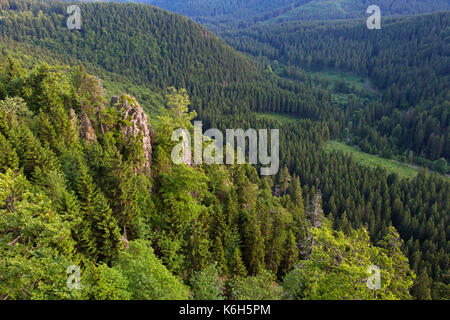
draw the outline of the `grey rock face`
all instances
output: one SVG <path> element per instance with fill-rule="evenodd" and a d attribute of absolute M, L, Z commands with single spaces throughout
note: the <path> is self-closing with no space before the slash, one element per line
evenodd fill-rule
<path fill-rule="evenodd" d="M 149 125 L 147 116 L 142 108 L 133 97 L 127 95 L 123 95 L 119 97 L 112 97 L 111 104 L 118 110 L 121 117 L 126 123 L 122 124 L 121 131 L 126 138 L 132 136 L 136 137 L 140 134 L 142 135 L 142 139 L 145 162 L 142 168 L 135 168 L 135 172 L 140 172 L 148 174 L 151 172 L 152 150 L 152 140 L 155 135 L 155 133 L 151 126 Z"/>
<path fill-rule="evenodd" d="M 91 143 L 97 141 L 97 136 L 95 131 L 89 118 L 85 112 L 82 112 L 80 116 L 81 131 L 81 135 L 83 139 L 84 139 L 89 143 Z"/>

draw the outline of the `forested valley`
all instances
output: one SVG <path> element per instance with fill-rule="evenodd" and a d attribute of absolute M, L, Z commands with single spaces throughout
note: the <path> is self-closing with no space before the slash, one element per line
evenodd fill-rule
<path fill-rule="evenodd" d="M 271 23 L 302 20 L 306 21 L 329 20 L 362 18 L 369 6 L 375 4 L 373 1 L 364 0 L 238 0 L 123 0 L 115 0 L 115 2 L 138 2 L 153 5 L 191 18 L 216 32 L 220 33 L 225 29 L 245 28 L 262 22 Z M 446 11 L 450 10 L 450 3 L 445 0 L 379 0 L 375 3 L 382 8 L 384 16 L 403 16 L 414 15 L 431 12 Z"/>
<path fill-rule="evenodd" d="M 0 298 L 9 299 L 398 299 L 449 299 L 449 203 L 448 156 L 450 151 L 448 86 L 449 75 L 448 12 L 407 18 L 393 18 L 384 25 L 383 33 L 370 33 L 363 21 L 276 24 L 228 31 L 220 35 L 229 43 L 184 17 L 142 4 L 78 3 L 83 13 L 83 29 L 70 32 L 65 25 L 67 2 L 0 0 L 0 146 L 3 151 L 0 157 Z M 279 128 L 281 170 L 275 177 L 259 177 L 256 168 L 250 165 L 178 166 L 170 162 L 171 131 L 182 126 L 192 129 L 192 120 L 200 119 L 207 128 Z M 423 169 L 412 180 L 358 164 L 349 154 L 325 151 L 321 146 L 330 139 L 350 141 L 366 152 L 405 160 L 443 173 L 439 174 Z M 310 73 L 322 69 L 340 69 L 367 77 L 377 92 L 371 94 L 339 80 L 330 86 Z M 66 290 L 66 267 L 71 264 L 80 265 L 86 290 Z M 380 265 L 383 288 L 375 293 L 366 287 L 367 266 Z M 289 115 L 294 121 L 279 121 L 273 114 Z M 139 134 L 130 136 L 129 131 L 139 121 Z"/>

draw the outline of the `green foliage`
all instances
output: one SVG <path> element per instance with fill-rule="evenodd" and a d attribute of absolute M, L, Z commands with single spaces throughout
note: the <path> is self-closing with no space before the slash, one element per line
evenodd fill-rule
<path fill-rule="evenodd" d="M 0 261 L 0 272 L 2 276 L 0 283 L 0 296 L 3 299 L 20 300 L 54 300 L 69 299 L 71 300 L 84 299 L 83 292 L 76 290 L 69 290 L 67 286 L 67 279 L 66 268 L 73 263 L 54 249 L 48 247 L 44 248 L 37 248 L 31 251 L 23 247 L 10 250 L 1 250 L 2 258 Z M 0 244 L 3 247 L 5 243 Z"/>
<path fill-rule="evenodd" d="M 296 239 L 292 231 L 291 231 L 287 239 L 284 247 L 285 249 L 285 255 L 284 259 L 281 263 L 282 273 L 287 274 L 290 270 L 294 268 L 295 264 L 299 261 L 299 249 L 297 245 Z"/>
<path fill-rule="evenodd" d="M 440 159 L 435 161 L 433 165 L 433 169 L 438 172 L 442 174 L 446 174 L 448 170 L 448 166 L 447 162 L 444 158 L 440 158 Z"/>
<path fill-rule="evenodd" d="M 390 61 L 396 68 L 372 69 L 371 79 L 384 79 L 388 82 L 376 85 L 383 95 L 383 103 L 341 83 L 345 97 L 340 104 L 328 90 L 329 84 L 311 79 L 297 64 L 329 62 L 327 43 L 322 43 L 324 53 L 291 61 L 293 80 L 278 77 L 288 60 L 275 63 L 270 57 L 279 56 L 280 39 L 290 60 L 291 44 L 277 27 L 269 31 L 279 34 L 267 46 L 246 42 L 254 35 L 252 30 L 237 46 L 257 54 L 265 71 L 189 20 L 145 6 L 102 3 L 82 4 L 85 30 L 70 32 L 61 24 L 66 6 L 58 2 L 0 1 L 2 19 L 0 24 L 1 48 L 9 48 L 33 70 L 23 70 L 19 63 L 0 50 L 0 195 L 0 276 L 7 280 L 0 284 L 1 298 L 150 299 L 189 299 L 189 290 L 180 279 L 193 279 L 192 288 L 197 298 L 208 296 L 223 298 L 221 279 L 228 280 L 227 297 L 238 299 L 276 299 L 285 297 L 276 281 L 284 278 L 289 297 L 301 298 L 408 299 L 413 279 L 406 255 L 415 271 L 426 269 L 412 292 L 419 297 L 446 297 L 448 257 L 446 236 L 449 184 L 438 176 L 421 173 L 409 181 L 384 171 L 360 166 L 349 156 L 335 152 L 327 153 L 316 146 L 332 138 L 349 137 L 366 150 L 396 155 L 411 148 L 413 139 L 421 142 L 410 158 L 420 155 L 435 160 L 445 156 L 447 105 L 441 90 L 447 83 L 439 73 L 430 72 L 429 79 L 420 82 L 421 93 L 413 92 L 410 85 L 416 71 L 431 69 L 418 61 L 428 61 L 436 71 L 441 61 L 434 44 L 415 52 L 418 56 L 408 62 L 419 66 L 403 76 L 404 60 Z M 191 130 L 196 115 L 210 128 L 280 128 L 281 174 L 262 180 L 252 165 L 176 166 L 170 160 L 172 130 L 181 126 Z M 104 105 L 106 98 L 101 81 L 80 67 L 57 67 L 57 63 L 35 66 L 37 53 L 52 52 L 50 58 L 65 64 L 80 59 L 101 78 L 105 75 L 117 94 L 133 108 L 144 95 L 150 109 L 167 106 L 158 119 L 150 118 L 150 123 L 159 123 L 152 141 L 151 174 L 138 171 L 143 159 L 142 136 L 127 138 L 120 129 L 133 123 L 115 106 Z M 340 28 L 310 25 L 299 49 L 314 47 L 321 29 L 334 41 L 333 31 L 345 35 L 354 31 L 351 23 Z M 65 270 L 68 264 L 80 264 L 85 290 L 68 292 Z M 367 264 L 378 264 L 382 270 L 382 290 L 374 292 L 364 287 Z M 309 232 L 310 225 L 316 225 L 315 204 L 320 202 L 329 220 L 319 231 Z M 407 91 L 409 102 L 431 99 L 409 112 L 407 103 L 397 98 Z M 440 16 L 445 24 L 446 15 L 436 14 L 413 23 L 428 27 Z M 389 85 L 393 75 L 384 72 L 395 70 L 405 88 Z M 398 49 L 391 41 L 371 50 L 383 52 Z M 278 116 L 255 117 L 255 113 L 284 114 L 295 121 L 285 121 Z M 96 137 L 95 142 L 85 139 L 87 121 Z M 357 72 L 368 66 L 350 58 L 357 65 L 344 66 Z M 398 21 L 390 29 L 394 34 L 410 22 Z M 139 90 L 138 100 L 120 91 Z M 426 43 L 435 44 L 432 32 L 426 32 Z M 405 242 L 404 247 L 391 226 L 396 226 Z M 273 39 L 261 32 L 254 41 Z M 366 36 L 358 29 L 354 36 Z"/>
<path fill-rule="evenodd" d="M 7 97 L 0 102 L 0 111 L 5 114 L 8 121 L 10 123 L 13 121 L 18 121 L 22 118 L 26 118 L 31 116 L 33 114 L 29 110 L 25 103 L 23 99 L 19 97 L 9 98 L 11 97 Z"/>
<path fill-rule="evenodd" d="M 225 28 L 242 27 L 254 24 L 263 21 L 267 24 L 276 21 L 307 20 L 331 20 L 351 18 L 363 18 L 365 10 L 373 3 L 367 0 L 280 0 L 276 1 L 264 0 L 256 0 L 252 1 L 244 0 L 138 0 L 138 2 L 146 3 L 193 18 L 197 21 L 220 32 Z M 406 3 L 402 1 L 381 0 L 376 4 L 381 7 L 384 16 L 393 15 L 409 15 L 427 12 L 449 10 L 449 4 L 444 0 L 411 0 Z M 121 2 L 131 2 L 131 0 L 115 0 Z"/>
<path fill-rule="evenodd" d="M 11 146 L 4 136 L 0 133 L 0 168 L 1 172 L 4 172 L 9 168 L 13 169 L 17 169 L 19 164 L 19 159 L 15 151 Z"/>
<path fill-rule="evenodd" d="M 202 198 L 206 189 L 206 184 L 207 178 L 203 173 L 192 168 L 181 165 L 174 167 L 170 173 L 161 173 L 161 187 L 158 191 L 159 195 L 159 200 L 156 204 L 157 208 L 161 210 L 164 214 L 161 221 L 172 235 L 179 235 L 185 232 L 191 222 L 197 219 L 204 209 L 201 203 Z M 192 197 L 193 193 L 197 193 L 195 197 Z"/>
<path fill-rule="evenodd" d="M 191 285 L 194 295 L 194 299 L 199 300 L 222 300 L 225 298 L 223 294 L 224 286 L 224 282 L 219 276 L 219 270 L 216 263 L 210 265 L 203 270 L 194 272 L 190 280 Z"/>
<path fill-rule="evenodd" d="M 118 268 L 111 268 L 104 264 L 100 264 L 94 271 L 91 267 L 90 273 L 91 272 L 90 276 L 87 280 L 89 281 L 90 285 L 89 289 L 93 299 L 98 300 L 130 300 L 132 296 L 131 292 L 127 290 L 129 286 L 128 280 L 121 272 Z"/>
<path fill-rule="evenodd" d="M 138 140 L 129 142 L 135 146 L 127 146 L 120 129 L 120 115 L 115 108 L 105 108 L 100 119 L 93 118 L 91 122 L 98 135 L 95 142 L 87 143 L 80 132 L 80 127 L 71 120 L 72 114 L 66 111 L 71 102 L 53 98 L 46 107 L 52 118 L 37 109 L 35 114 L 8 120 L 4 110 L 0 141 L 4 151 L 4 171 L 1 187 L 3 204 L 0 225 L 3 241 L 0 247 L 4 252 L 3 267 L 14 261 L 18 267 L 4 273 L 7 280 L 1 296 L 15 299 L 37 297 L 48 298 L 109 299 L 185 299 L 189 297 L 188 289 L 180 280 L 181 276 L 191 276 L 195 298 L 224 298 L 222 279 L 231 279 L 228 286 L 230 297 L 236 299 L 277 299 L 282 297 L 282 290 L 275 280 L 292 270 L 303 256 L 309 235 L 304 231 L 309 223 L 306 218 L 304 196 L 309 200 L 311 190 L 303 191 L 298 175 L 291 176 L 287 170 L 278 178 L 261 180 L 252 166 L 198 166 L 174 165 L 167 159 L 161 161 L 171 148 L 169 141 L 170 129 L 157 131 L 153 177 L 135 173 L 134 168 L 140 164 L 130 155 L 129 148 L 135 148 L 137 158 L 141 147 Z M 161 121 L 172 126 L 189 125 L 194 115 L 188 113 L 189 100 L 185 92 L 172 90 L 167 99 L 169 108 Z M 385 246 L 390 255 L 399 257 L 387 272 L 394 270 L 401 276 L 388 287 L 397 296 L 409 297 L 405 292 L 409 286 L 407 262 L 399 250 L 388 244 L 399 239 L 395 233 Z M 71 264 L 79 264 L 82 269 L 85 290 L 68 292 L 64 284 L 64 274 L 53 278 L 39 278 L 43 267 L 59 272 Z M 99 108 L 95 101 L 85 103 L 85 113 L 94 114 L 88 107 Z M 403 203 L 399 200 L 394 203 L 393 213 L 401 212 Z M 339 284 L 348 270 L 344 268 L 335 275 Z M 25 258 L 44 257 L 25 267 Z M 57 72 L 61 79 L 67 78 L 55 68 L 45 77 L 52 79 L 52 72 Z M 56 93 L 67 89 L 64 82 L 61 89 L 52 88 Z M 332 259 L 332 252 L 325 251 L 327 259 Z M 364 245 L 371 246 L 366 234 Z M 62 261 L 57 267 L 53 261 Z"/>
<path fill-rule="evenodd" d="M 231 270 L 231 274 L 240 277 L 244 277 L 247 275 L 247 271 L 245 266 L 243 263 L 241 253 L 239 249 L 236 249 L 234 254 L 233 257 L 231 264 L 232 265 L 230 269 Z"/>
<path fill-rule="evenodd" d="M 231 285 L 231 295 L 232 299 L 239 300 L 278 300 L 282 299 L 283 295 L 283 290 L 276 282 L 275 276 L 266 270 L 262 270 L 259 274 L 249 277 L 245 278 L 239 277 L 233 279 Z"/>
<path fill-rule="evenodd" d="M 424 268 L 418 276 L 412 289 L 412 292 L 415 297 L 419 300 L 431 300 L 431 287 L 432 281 L 429 279 L 426 268 L 425 270 Z"/>
<path fill-rule="evenodd" d="M 30 184 L 23 175 L 8 169 L 4 174 L 0 172 L 0 251 L 1 255 L 0 272 L 2 279 L 0 283 L 0 296 L 6 299 L 72 299 L 79 298 L 76 292 L 71 292 L 67 289 L 66 282 L 65 269 L 76 260 L 75 243 L 71 235 L 70 225 L 68 221 L 64 221 L 52 208 L 51 202 L 40 192 L 31 192 Z"/>
<path fill-rule="evenodd" d="M 112 214 L 112 212 L 104 196 L 93 183 L 92 177 L 88 173 L 86 168 L 82 167 L 79 178 L 77 182 L 77 193 L 80 201 L 81 211 L 83 214 L 83 227 L 88 235 L 88 239 L 82 239 L 88 242 L 84 244 L 86 252 L 93 257 L 97 257 L 103 260 L 110 261 L 116 256 L 119 245 L 120 235 L 118 225 Z"/>
<path fill-rule="evenodd" d="M 117 260 L 117 265 L 113 268 L 121 272 L 128 282 L 128 291 L 132 293 L 131 299 L 158 300 L 175 300 L 188 298 L 188 291 L 184 284 L 170 272 L 155 255 L 152 249 L 148 247 L 147 242 L 140 240 L 131 241 L 129 249 L 121 251 Z"/>
<path fill-rule="evenodd" d="M 1 65 L 1 69 L 0 88 L 0 98 L 3 99 L 7 98 L 9 96 L 15 96 L 20 93 L 23 82 L 23 78 L 22 78 L 24 71 L 21 66 L 19 62 L 10 56 L 8 55 L 4 64 Z"/>
<path fill-rule="evenodd" d="M 280 74 L 307 84 L 319 84 L 312 76 L 306 77 L 305 70 L 317 76 L 317 72 L 350 72 L 365 79 L 367 90 L 375 94 L 368 94 L 362 89 L 351 89 L 343 79 L 336 79 L 336 89 L 340 94 L 330 94 L 327 85 L 321 91 L 332 104 L 340 105 L 346 111 L 337 136 L 343 137 L 343 129 L 347 127 L 352 128 L 351 142 L 357 144 L 366 152 L 385 155 L 402 155 L 411 150 L 417 156 L 428 158 L 433 161 L 443 158 L 447 160 L 449 156 L 448 131 L 448 97 L 449 77 L 441 68 L 446 64 L 448 45 L 445 39 L 449 16 L 448 11 L 410 18 L 390 18 L 383 20 L 383 28 L 386 32 L 375 32 L 361 27 L 365 21 L 357 20 L 348 20 L 337 22 L 322 22 L 314 23 L 298 21 L 290 23 L 266 24 L 224 33 L 225 39 L 235 48 L 250 54 L 264 62 L 279 66 Z M 343 118 L 334 113 L 329 129 L 337 129 L 336 124 Z M 296 116 L 287 105 L 280 112 Z M 399 8 L 411 8 L 410 4 L 400 4 Z M 344 101 L 339 101 L 342 94 L 348 97 Z M 389 8 L 393 9 L 394 4 L 390 4 Z M 371 88 L 372 82 L 376 89 Z M 387 8 L 383 8 L 383 15 Z"/>
<path fill-rule="evenodd" d="M 275 19 L 278 21 L 309 20 L 332 20 L 354 18 L 365 18 L 363 14 L 372 3 L 368 0 L 315 0 L 307 2 L 303 5 L 293 9 Z M 442 0 L 438 0 L 434 1 L 430 0 L 421 1 L 417 0 L 411 0 L 406 3 L 401 1 L 382 0 L 376 3 L 382 10 L 383 16 L 410 15 L 436 11 L 443 11 L 449 9 L 449 4 Z"/>
<path fill-rule="evenodd" d="M 419 173 L 420 169 L 412 168 L 405 164 L 399 163 L 398 161 L 387 159 L 377 156 L 365 153 L 353 147 L 340 142 L 334 141 L 329 141 L 326 146 L 325 149 L 330 152 L 335 151 L 340 151 L 352 154 L 353 159 L 357 162 L 363 165 L 373 167 L 380 167 L 386 169 L 387 172 L 392 173 L 396 173 L 399 177 L 406 178 L 412 178 Z"/>
<path fill-rule="evenodd" d="M 406 258 L 400 250 L 401 246 L 396 230 L 392 230 L 390 235 L 384 240 L 382 245 L 388 245 L 388 248 L 378 247 L 371 245 L 367 231 L 363 229 L 356 231 L 347 236 L 340 232 L 335 233 L 327 227 L 312 229 L 312 240 L 313 246 L 309 259 L 299 261 L 295 269 L 286 275 L 283 282 L 283 286 L 289 298 L 318 300 L 322 299 L 331 300 L 366 299 L 410 299 L 409 290 L 413 283 L 414 275 L 409 268 Z M 366 270 L 374 264 L 381 269 L 381 288 L 374 290 L 369 289 L 366 283 L 369 275 Z"/>

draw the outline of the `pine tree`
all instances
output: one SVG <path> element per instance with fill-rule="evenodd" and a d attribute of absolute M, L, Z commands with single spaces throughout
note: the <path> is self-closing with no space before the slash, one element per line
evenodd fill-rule
<path fill-rule="evenodd" d="M 130 235 L 133 236 L 136 234 L 137 220 L 140 214 L 140 211 L 138 205 L 138 195 L 139 183 L 136 175 L 134 172 L 133 167 L 127 163 L 124 163 L 120 169 L 120 180 L 118 188 L 120 190 L 118 215 L 116 216 L 123 230 L 123 236 L 126 240 Z"/>
<path fill-rule="evenodd" d="M 247 270 L 242 260 L 242 258 L 241 251 L 237 248 L 236 247 L 231 264 L 230 271 L 230 275 L 238 277 L 242 276 L 243 277 L 247 275 Z"/>
<path fill-rule="evenodd" d="M 295 265 L 299 260 L 299 251 L 293 231 L 289 231 L 289 234 L 286 240 L 285 245 L 284 255 L 280 268 L 281 274 L 285 275 L 286 274 L 290 271 L 292 270 Z"/>
<path fill-rule="evenodd" d="M 294 176 L 290 183 L 288 191 L 289 194 L 291 199 L 296 207 L 301 211 L 299 212 L 304 212 L 303 192 L 301 186 L 299 177 L 294 175 Z"/>
<path fill-rule="evenodd" d="M 202 270 L 204 268 L 211 262 L 210 243 L 208 234 L 206 231 L 207 229 L 205 224 L 200 217 L 198 221 L 193 221 L 191 225 L 192 227 L 192 233 L 190 233 L 188 244 L 188 248 L 186 253 L 189 263 L 189 267 L 196 271 Z"/>
<path fill-rule="evenodd" d="M 280 181 L 281 189 L 284 195 L 285 193 L 286 195 L 289 186 L 291 182 L 291 176 L 287 167 L 285 167 L 282 172 L 281 174 Z"/>
<path fill-rule="evenodd" d="M 253 213 L 248 219 L 244 227 L 244 235 L 243 240 L 244 252 L 243 258 L 246 263 L 248 270 L 250 274 L 257 274 L 260 270 L 264 269 L 264 261 L 265 251 L 264 240 L 261 234 L 260 224 L 259 223 L 255 213 Z"/>
<path fill-rule="evenodd" d="M 217 262 L 217 266 L 220 270 L 221 275 L 222 274 L 227 274 L 228 272 L 228 268 L 226 262 L 222 239 L 218 236 L 216 236 L 213 249 L 213 259 Z"/>
<path fill-rule="evenodd" d="M 429 277 L 427 272 L 427 268 L 425 266 L 420 272 L 419 276 L 418 276 L 412 289 L 412 293 L 415 298 L 419 300 L 431 300 L 431 286 L 432 282 Z"/>
<path fill-rule="evenodd" d="M 0 172 L 4 173 L 9 168 L 14 170 L 18 169 L 19 161 L 19 159 L 15 151 L 10 145 L 4 136 L 0 133 Z"/>
<path fill-rule="evenodd" d="M 104 261 L 109 261 L 116 256 L 119 248 L 120 234 L 118 224 L 112 215 L 112 211 L 108 204 L 106 199 L 94 184 L 92 178 L 89 174 L 85 165 L 81 164 L 81 166 L 77 183 L 77 193 L 80 200 L 81 208 L 84 215 L 83 222 L 83 227 L 86 231 L 82 233 L 91 236 L 92 238 L 82 240 L 83 242 L 82 246 L 89 255 Z"/>
<path fill-rule="evenodd" d="M 9 96 L 11 97 L 18 96 L 22 90 L 24 70 L 21 66 L 20 62 L 8 55 L 7 60 L 5 67 L 0 69 L 0 99 L 3 99 Z"/>
<path fill-rule="evenodd" d="M 39 140 L 35 136 L 28 126 L 23 124 L 20 126 L 13 126 L 9 133 L 9 141 L 19 157 L 20 165 L 24 169 L 24 173 L 29 177 L 34 176 L 36 181 L 39 181 L 39 172 L 53 171 L 58 170 L 59 165 L 54 154 L 47 146 L 43 146 Z"/>

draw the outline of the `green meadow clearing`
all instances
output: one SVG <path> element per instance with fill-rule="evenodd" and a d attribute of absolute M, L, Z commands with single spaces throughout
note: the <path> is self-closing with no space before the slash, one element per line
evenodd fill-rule
<path fill-rule="evenodd" d="M 324 150 L 329 152 L 334 151 L 340 151 L 352 154 L 354 159 L 357 163 L 371 167 L 380 167 L 384 169 L 389 173 L 396 173 L 402 178 L 414 178 L 422 168 L 417 167 L 417 168 L 407 164 L 396 161 L 397 160 L 388 159 L 361 151 L 357 148 L 338 141 L 330 140 L 324 146 Z M 256 119 L 268 119 L 277 121 L 281 123 L 292 123 L 300 119 L 284 114 L 277 114 L 255 113 Z M 441 175 L 444 177 L 450 181 L 450 177 Z"/>
<path fill-rule="evenodd" d="M 345 72 L 336 70 L 325 70 L 321 71 L 308 71 L 304 72 L 311 78 L 317 77 L 320 79 L 328 79 L 329 83 L 327 88 L 323 88 L 325 89 L 332 90 L 334 86 L 334 82 L 337 80 L 342 80 L 347 82 L 350 86 L 354 85 L 356 89 L 361 90 L 366 89 L 366 79 L 364 76 L 360 76 L 349 72 Z"/>
<path fill-rule="evenodd" d="M 405 164 L 400 163 L 394 160 L 388 159 L 383 158 L 378 156 L 369 154 L 361 151 L 354 147 L 347 145 L 343 143 L 331 140 L 324 147 L 326 151 L 341 151 L 347 153 L 351 153 L 355 161 L 363 165 L 371 167 L 380 167 L 384 168 L 387 172 L 392 173 L 396 173 L 402 178 L 411 178 L 415 177 L 418 173 L 420 169 L 413 168 Z"/>
<path fill-rule="evenodd" d="M 261 119 L 274 120 L 283 123 L 292 123 L 298 121 L 298 118 L 293 117 L 288 115 L 276 113 L 271 114 L 267 113 L 255 113 L 256 120 L 257 119 Z"/>

